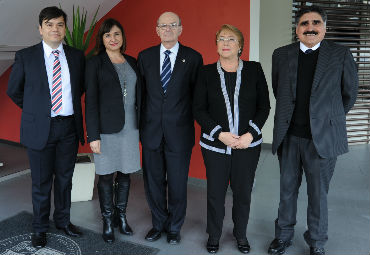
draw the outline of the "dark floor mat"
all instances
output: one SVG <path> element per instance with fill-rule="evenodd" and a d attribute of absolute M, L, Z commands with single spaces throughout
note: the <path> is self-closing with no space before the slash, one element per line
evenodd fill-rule
<path fill-rule="evenodd" d="M 93 254 L 108 255 L 151 254 L 155 254 L 160 250 L 158 249 L 126 241 L 116 240 L 113 244 L 108 244 L 103 241 L 101 235 L 90 230 L 82 228 L 83 236 L 79 238 L 71 238 L 55 228 L 53 223 L 51 220 L 49 230 L 47 234 L 47 246 L 38 250 L 32 247 L 31 243 L 32 221 L 32 214 L 28 212 L 20 212 L 20 213 L 4 220 L 0 222 L 0 254 L 25 254 L 29 255 L 34 254 L 63 255 L 61 254 L 76 255 Z"/>

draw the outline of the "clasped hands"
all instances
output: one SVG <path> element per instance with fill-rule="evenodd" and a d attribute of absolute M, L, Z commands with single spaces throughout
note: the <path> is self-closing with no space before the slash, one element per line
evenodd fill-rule
<path fill-rule="evenodd" d="M 249 132 L 244 134 L 240 136 L 233 134 L 229 132 L 221 132 L 219 135 L 218 139 L 226 145 L 232 148 L 233 149 L 244 149 L 248 148 L 253 139 L 253 137 Z"/>

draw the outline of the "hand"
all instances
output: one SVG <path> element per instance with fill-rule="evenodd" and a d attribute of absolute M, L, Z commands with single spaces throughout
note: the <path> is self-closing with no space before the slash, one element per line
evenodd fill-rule
<path fill-rule="evenodd" d="M 229 146 L 234 143 L 238 141 L 239 138 L 240 137 L 229 132 L 221 132 L 219 135 L 218 139 L 222 142 L 227 146 Z"/>
<path fill-rule="evenodd" d="M 244 149 L 248 148 L 253 139 L 253 137 L 249 132 L 241 136 L 240 137 L 237 141 L 230 145 L 234 149 Z"/>
<path fill-rule="evenodd" d="M 100 148 L 100 140 L 97 140 L 90 142 L 90 147 L 93 152 L 99 154 L 101 153 Z"/>

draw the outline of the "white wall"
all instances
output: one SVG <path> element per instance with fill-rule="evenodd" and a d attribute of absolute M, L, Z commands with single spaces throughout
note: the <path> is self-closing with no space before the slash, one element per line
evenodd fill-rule
<path fill-rule="evenodd" d="M 260 37 L 260 0 L 250 0 L 250 49 L 249 60 L 252 61 L 259 61 L 259 57 Z"/>
<path fill-rule="evenodd" d="M 259 60 L 263 68 L 269 88 L 270 96 L 271 109 L 269 117 L 262 131 L 263 135 L 264 143 L 272 143 L 273 133 L 273 120 L 275 112 L 275 100 L 272 92 L 271 81 L 271 59 L 274 49 L 291 43 L 292 34 L 291 30 L 292 24 L 292 0 L 260 0 L 260 21 L 259 26 L 260 30 L 259 39 Z"/>
<path fill-rule="evenodd" d="M 73 5 L 87 10 L 87 30 L 90 23 L 97 8 L 100 4 L 100 8 L 97 17 L 98 20 L 113 8 L 121 0 L 0 0 L 0 75 L 13 63 L 14 51 L 37 43 L 41 41 L 41 38 L 38 31 L 38 17 L 39 13 L 44 7 L 51 6 L 57 6 L 61 5 L 62 9 L 67 13 L 68 19 L 67 26 L 72 27 L 72 21 Z"/>
<path fill-rule="evenodd" d="M 98 14 L 98 20 L 114 7 L 121 0 L 0 0 L 0 45 L 19 46 L 29 46 L 39 42 L 40 40 L 40 36 L 38 30 L 38 15 L 42 8 L 49 6 L 59 6 L 59 3 L 68 16 L 68 26 L 72 27 L 72 11 L 73 5 L 87 10 L 87 26 L 89 25 L 98 6 L 101 5 Z"/>

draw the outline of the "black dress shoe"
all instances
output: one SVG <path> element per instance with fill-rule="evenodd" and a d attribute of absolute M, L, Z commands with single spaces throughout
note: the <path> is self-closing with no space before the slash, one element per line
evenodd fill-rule
<path fill-rule="evenodd" d="M 145 237 L 146 240 L 152 242 L 158 240 L 161 236 L 161 231 L 158 230 L 154 228 L 152 228 L 147 234 Z"/>
<path fill-rule="evenodd" d="M 208 253 L 215 254 L 219 249 L 219 242 L 218 240 L 214 240 L 209 238 L 207 242 L 206 246 Z"/>
<path fill-rule="evenodd" d="M 280 239 L 276 239 L 276 237 L 271 243 L 268 249 L 268 253 L 271 254 L 284 254 L 287 247 L 291 246 L 292 242 L 292 240 L 284 241 Z"/>
<path fill-rule="evenodd" d="M 71 223 L 70 222 L 67 226 L 63 227 L 56 227 L 57 229 L 62 230 L 64 231 L 66 235 L 73 237 L 78 237 L 82 236 L 82 232 L 80 231 L 79 230 L 76 226 Z"/>
<path fill-rule="evenodd" d="M 250 246 L 248 241 L 245 237 L 245 239 L 241 239 L 237 240 L 237 244 L 238 250 L 242 253 L 246 254 L 250 252 Z"/>
<path fill-rule="evenodd" d="M 32 246 L 35 248 L 39 249 L 45 247 L 45 246 L 47 242 L 46 237 L 46 233 L 44 232 L 34 232 L 32 235 Z"/>
<path fill-rule="evenodd" d="M 167 237 L 167 242 L 170 244 L 174 245 L 179 244 L 181 239 L 180 234 L 179 232 L 168 232 Z"/>
<path fill-rule="evenodd" d="M 310 247 L 310 255 L 325 255 L 325 251 L 324 248 Z"/>

